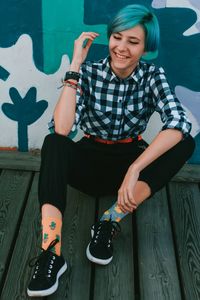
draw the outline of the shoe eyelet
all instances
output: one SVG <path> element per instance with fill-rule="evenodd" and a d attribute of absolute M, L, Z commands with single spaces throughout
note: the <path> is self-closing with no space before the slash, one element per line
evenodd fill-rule
<path fill-rule="evenodd" d="M 48 267 L 51 269 L 54 267 L 51 265 Z"/>
<path fill-rule="evenodd" d="M 52 276 L 50 274 L 46 276 L 50 278 Z"/>
<path fill-rule="evenodd" d="M 37 276 L 33 275 L 33 279 L 37 278 L 35 277 Z"/>

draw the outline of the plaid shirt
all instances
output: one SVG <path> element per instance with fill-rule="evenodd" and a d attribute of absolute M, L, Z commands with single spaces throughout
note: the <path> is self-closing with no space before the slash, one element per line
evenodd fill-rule
<path fill-rule="evenodd" d="M 109 57 L 94 63 L 90 62 L 82 63 L 81 72 L 81 77 L 79 83 L 83 92 L 82 95 L 77 90 L 77 99 L 76 120 L 72 130 L 73 132 L 79 123 L 81 129 L 86 133 L 100 137 L 104 139 L 113 140 L 123 139 L 129 137 L 135 137 L 145 131 L 149 119 L 154 112 L 158 112 L 164 125 L 161 129 L 174 128 L 180 130 L 185 136 L 191 131 L 191 124 L 187 118 L 185 112 L 168 83 L 163 69 L 155 67 L 153 64 L 149 64 L 142 62 L 139 63 L 133 73 L 127 79 L 120 79 L 112 72 L 109 62 Z"/>

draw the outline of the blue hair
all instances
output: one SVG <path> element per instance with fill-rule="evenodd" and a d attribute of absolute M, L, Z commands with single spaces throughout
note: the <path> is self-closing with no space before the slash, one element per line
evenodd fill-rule
<path fill-rule="evenodd" d="M 108 39 L 114 33 L 123 31 L 134 27 L 140 24 L 144 28 L 145 34 L 145 51 L 153 53 L 157 55 L 159 44 L 160 36 L 160 32 L 158 20 L 156 16 L 147 8 L 145 6 L 136 4 L 132 4 L 127 6 L 120 10 L 117 14 L 107 26 L 107 33 Z"/>

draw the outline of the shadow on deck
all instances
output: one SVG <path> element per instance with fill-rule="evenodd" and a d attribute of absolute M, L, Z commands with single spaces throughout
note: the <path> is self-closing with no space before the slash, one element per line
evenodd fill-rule
<path fill-rule="evenodd" d="M 121 223 L 122 231 L 114 243 L 114 257 L 112 263 L 105 267 L 93 265 L 87 260 L 85 252 L 90 236 L 90 227 L 96 218 L 116 200 L 109 197 L 97 199 L 88 196 L 69 187 L 66 213 L 64 218 L 62 244 L 63 253 L 68 263 L 68 271 L 61 277 L 59 288 L 55 294 L 43 299 L 54 300 L 140 300 L 196 300 L 200 299 L 200 287 L 199 283 L 200 273 L 200 192 L 199 186 L 200 180 L 200 166 L 192 165 L 186 165 L 174 178 L 170 184 L 140 206 L 134 214 L 126 217 Z M 29 299 L 26 293 L 26 288 L 32 272 L 28 265 L 29 260 L 39 252 L 40 240 L 40 219 L 37 195 L 37 187 L 40 159 L 39 155 L 29 153 L 7 152 L 0 152 L 0 292 L 0 300 L 21 300 Z"/>

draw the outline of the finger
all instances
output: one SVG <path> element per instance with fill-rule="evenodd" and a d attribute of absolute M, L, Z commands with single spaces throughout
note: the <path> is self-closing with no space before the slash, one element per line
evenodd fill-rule
<path fill-rule="evenodd" d="M 98 36 L 100 34 L 96 32 L 82 32 L 81 36 L 84 35 L 89 35 Z"/>
<path fill-rule="evenodd" d="M 124 206 L 129 212 L 131 208 L 130 206 L 130 203 L 127 190 L 125 190 L 123 195 L 124 197 Z"/>
<path fill-rule="evenodd" d="M 124 209 L 123 204 L 123 200 L 121 190 L 120 192 L 119 190 L 118 195 L 117 203 L 122 212 L 124 213 L 128 212 Z"/>
<path fill-rule="evenodd" d="M 94 39 L 99 36 L 99 34 L 91 32 L 86 32 L 82 33 L 78 39 L 84 40 L 83 39 L 85 40 L 86 39 Z"/>
<path fill-rule="evenodd" d="M 93 42 L 93 40 L 88 39 L 84 41 L 83 44 L 83 49 L 84 47 L 87 51 L 89 49 Z"/>
<path fill-rule="evenodd" d="M 128 192 L 128 195 L 129 203 L 132 208 L 134 207 L 135 209 L 136 205 L 135 200 L 133 194 L 131 190 L 128 190 L 127 194 Z"/>
<path fill-rule="evenodd" d="M 130 191 L 128 191 L 129 195 L 129 202 L 133 210 L 137 209 L 137 204 L 134 197 L 132 192 Z"/>
<path fill-rule="evenodd" d="M 128 212 L 130 212 L 128 213 L 132 212 L 132 208 L 129 202 L 128 196 L 126 191 L 125 190 L 122 196 L 122 203 L 121 205 L 123 209 L 123 211 Z"/>

